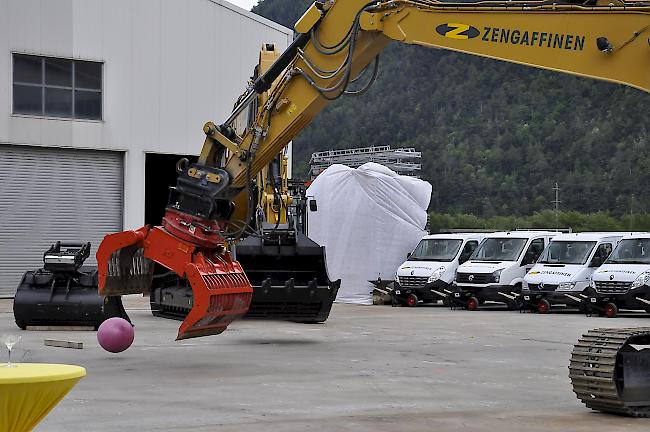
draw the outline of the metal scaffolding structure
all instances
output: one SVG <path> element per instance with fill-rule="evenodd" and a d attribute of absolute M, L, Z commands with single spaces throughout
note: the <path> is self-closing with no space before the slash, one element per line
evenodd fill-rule
<path fill-rule="evenodd" d="M 384 146 L 376 146 L 360 148 L 337 150 L 331 150 L 312 153 L 310 160 L 310 178 L 313 179 L 328 167 L 334 164 L 342 164 L 352 168 L 356 168 L 367 162 L 373 162 L 381 164 L 402 175 L 412 176 L 418 178 L 421 170 L 421 161 L 422 154 L 414 148 L 403 148 L 391 149 L 390 145 Z"/>

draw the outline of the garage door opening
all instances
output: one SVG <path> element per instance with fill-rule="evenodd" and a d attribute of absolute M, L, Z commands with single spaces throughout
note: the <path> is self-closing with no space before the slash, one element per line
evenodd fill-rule
<path fill-rule="evenodd" d="M 169 187 L 175 185 L 177 179 L 176 164 L 180 158 L 187 158 L 192 162 L 196 162 L 197 156 L 161 154 L 147 153 L 145 161 L 145 224 L 154 225 L 160 225 L 164 215 L 169 196 Z"/>

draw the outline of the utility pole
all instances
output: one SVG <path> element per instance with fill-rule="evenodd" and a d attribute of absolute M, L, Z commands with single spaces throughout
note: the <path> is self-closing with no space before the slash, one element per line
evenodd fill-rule
<path fill-rule="evenodd" d="M 559 203 L 560 205 L 559 194 L 560 189 L 557 182 L 555 182 L 553 189 L 555 193 L 555 199 L 552 203 L 554 204 L 555 218 L 556 225 L 556 229 L 559 229 Z"/>

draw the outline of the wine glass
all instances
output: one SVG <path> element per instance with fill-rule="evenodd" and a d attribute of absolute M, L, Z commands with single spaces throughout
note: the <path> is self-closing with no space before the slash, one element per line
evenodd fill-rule
<path fill-rule="evenodd" d="M 7 348 L 8 352 L 8 361 L 5 367 L 16 367 L 11 362 L 11 352 L 14 345 L 20 341 L 21 336 L 14 334 L 4 334 L 0 339 L 4 344 Z"/>

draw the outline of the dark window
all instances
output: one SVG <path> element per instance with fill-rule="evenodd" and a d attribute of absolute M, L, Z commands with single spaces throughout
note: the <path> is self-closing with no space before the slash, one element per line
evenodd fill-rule
<path fill-rule="evenodd" d="M 45 112 L 46 114 L 58 117 L 72 117 L 72 90 L 64 89 L 45 87 Z"/>
<path fill-rule="evenodd" d="M 102 120 L 102 63 L 65 59 L 13 54 L 13 114 L 35 115 L 96 120 Z"/>
<path fill-rule="evenodd" d="M 420 242 L 411 255 L 409 260 L 416 261 L 441 261 L 450 262 L 454 260 L 460 248 L 463 240 L 457 239 L 429 238 L 430 239 L 424 238 Z"/>
<path fill-rule="evenodd" d="M 76 88 L 101 90 L 102 84 L 101 77 L 102 79 L 102 64 L 100 63 L 83 61 L 75 61 L 75 84 Z"/>
<path fill-rule="evenodd" d="M 478 241 L 474 241 L 470 240 L 465 245 L 459 257 L 459 263 L 461 264 L 467 261 L 474 251 L 478 246 Z"/>
<path fill-rule="evenodd" d="M 45 65 L 45 86 L 59 86 L 72 87 L 72 68 L 73 61 L 68 59 L 46 58 L 44 59 Z"/>
<path fill-rule="evenodd" d="M 102 101 L 100 92 L 94 92 L 82 90 L 75 90 L 75 117 L 85 119 L 100 119 L 101 115 Z"/>
<path fill-rule="evenodd" d="M 14 82 L 41 84 L 43 80 L 42 67 L 42 60 L 37 57 L 21 55 L 14 55 Z"/>
<path fill-rule="evenodd" d="M 591 267 L 598 267 L 604 263 L 611 253 L 613 249 L 613 245 L 609 243 L 601 243 L 598 247 L 594 255 L 590 264 Z"/>
<path fill-rule="evenodd" d="M 14 86 L 14 113 L 33 114 L 41 115 L 43 111 L 42 90 L 40 87 L 24 86 L 16 84 Z"/>
<path fill-rule="evenodd" d="M 544 238 L 537 238 L 532 241 L 525 255 L 524 256 L 524 260 L 522 261 L 522 265 L 526 265 L 530 264 L 535 263 L 543 251 L 544 249 Z"/>

